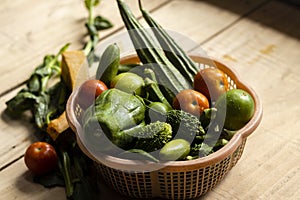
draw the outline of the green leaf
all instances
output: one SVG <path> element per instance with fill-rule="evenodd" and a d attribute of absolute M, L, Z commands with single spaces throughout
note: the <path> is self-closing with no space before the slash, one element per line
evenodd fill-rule
<path fill-rule="evenodd" d="M 61 48 L 56 56 L 57 57 L 63 53 L 63 52 L 67 50 L 67 49 L 70 45 L 70 43 L 65 44 L 62 48 Z"/>
<path fill-rule="evenodd" d="M 34 116 L 36 125 L 40 128 L 43 129 L 47 123 L 46 119 L 48 114 L 49 102 L 50 98 L 48 94 L 44 93 L 41 93 L 40 96 L 37 97 L 37 100 L 34 106 Z"/>
<path fill-rule="evenodd" d="M 46 66 L 50 64 L 48 63 L 54 62 L 52 61 L 56 58 L 55 57 L 54 55 L 46 55 L 43 59 L 43 63 L 37 67 L 35 71 L 39 70 L 40 68 L 44 68 Z"/>
<path fill-rule="evenodd" d="M 41 87 L 40 80 L 40 76 L 37 74 L 32 74 L 30 78 L 27 82 L 27 86 L 29 91 L 33 93 L 38 93 L 40 91 Z"/>
<path fill-rule="evenodd" d="M 34 105 L 35 104 L 37 100 L 37 96 L 28 91 L 24 89 L 23 89 L 14 97 L 8 101 L 6 102 L 7 106 L 6 113 L 13 117 L 17 117 L 23 112 L 26 110 L 33 109 Z"/>
<path fill-rule="evenodd" d="M 100 16 L 96 16 L 94 20 L 94 24 L 96 28 L 98 31 L 107 29 L 113 27 L 113 25 L 107 18 Z"/>
<path fill-rule="evenodd" d="M 52 71 L 50 67 L 45 66 L 43 67 L 35 69 L 37 70 L 33 73 L 36 74 L 42 77 L 46 76 L 50 76 Z"/>
<path fill-rule="evenodd" d="M 98 185 L 96 180 L 95 177 L 91 176 L 86 176 L 81 179 L 80 182 L 76 183 L 74 189 L 74 191 L 72 197 L 75 200 L 95 199 L 99 199 L 100 195 L 98 194 L 100 193 L 99 188 L 100 186 Z"/>
<path fill-rule="evenodd" d="M 65 109 L 66 103 L 68 98 L 70 94 L 70 92 L 67 87 L 65 83 L 62 81 L 60 81 L 53 86 L 48 89 L 48 91 L 50 98 L 48 116 L 49 120 L 50 120 L 59 116 Z"/>
<path fill-rule="evenodd" d="M 39 176 L 34 176 L 33 179 L 34 182 L 42 185 L 47 188 L 50 188 L 60 186 L 65 186 L 64 180 L 61 174 L 56 171 L 55 171 L 48 174 Z"/>
<path fill-rule="evenodd" d="M 87 9 L 91 9 L 92 7 L 97 6 L 100 2 L 100 0 L 85 0 L 85 5 Z"/>
<path fill-rule="evenodd" d="M 87 58 L 89 66 L 90 66 L 95 62 L 96 62 L 100 61 L 100 57 L 93 52 L 95 51 L 91 51 L 88 55 Z"/>
<path fill-rule="evenodd" d="M 97 28 L 92 24 L 90 24 L 86 23 L 85 25 L 88 31 L 88 34 L 93 37 L 98 35 Z"/>

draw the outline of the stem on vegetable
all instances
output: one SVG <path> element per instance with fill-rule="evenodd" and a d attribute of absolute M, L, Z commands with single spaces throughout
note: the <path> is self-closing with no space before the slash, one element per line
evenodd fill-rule
<path fill-rule="evenodd" d="M 60 168 L 64 178 L 66 190 L 66 193 L 67 197 L 71 197 L 73 193 L 73 189 L 74 190 L 71 178 L 71 172 L 70 159 L 68 153 L 64 151 L 60 152 L 62 153 L 63 164 L 60 163 Z"/>

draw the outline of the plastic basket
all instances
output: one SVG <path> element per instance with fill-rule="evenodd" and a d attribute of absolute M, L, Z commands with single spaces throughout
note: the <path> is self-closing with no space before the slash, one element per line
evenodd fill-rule
<path fill-rule="evenodd" d="M 69 124 L 72 129 L 76 134 L 78 143 L 83 152 L 88 156 L 95 161 L 98 173 L 106 183 L 121 194 L 133 198 L 146 198 L 159 197 L 169 199 L 189 199 L 196 198 L 206 193 L 216 186 L 236 164 L 242 155 L 246 142 L 247 138 L 258 126 L 262 117 L 262 105 L 256 93 L 248 86 L 240 80 L 234 71 L 217 60 L 199 56 L 190 56 L 199 65 L 200 69 L 211 67 L 217 67 L 226 73 L 230 85 L 230 89 L 235 88 L 245 89 L 253 97 L 255 104 L 255 112 L 252 118 L 243 128 L 239 130 L 225 146 L 216 152 L 204 157 L 188 161 L 175 161 L 169 162 L 161 167 L 155 168 L 156 163 L 150 163 L 146 164 L 142 161 L 128 160 L 106 155 L 104 159 L 99 160 L 97 156 L 90 152 L 88 147 L 83 144 L 80 135 L 81 130 L 80 117 L 82 110 L 76 101 L 77 89 L 72 93 L 68 101 L 66 111 Z M 125 56 L 121 61 L 123 63 L 138 63 L 139 61 L 136 55 Z M 152 166 L 154 170 L 149 170 Z"/>

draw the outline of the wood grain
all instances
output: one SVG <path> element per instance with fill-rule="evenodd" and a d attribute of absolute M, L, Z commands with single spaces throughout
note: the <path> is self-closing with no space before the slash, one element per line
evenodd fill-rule
<path fill-rule="evenodd" d="M 30 200 L 34 199 L 45 200 L 49 199 L 50 197 L 56 200 L 64 200 L 66 199 L 63 187 L 57 187 L 52 189 L 48 189 L 38 184 L 32 184 L 33 180 L 32 174 L 28 172 L 24 164 L 23 159 L 13 164 L 12 166 L 0 172 L 0 184 L 1 198 L 9 200 L 11 199 L 20 200 Z"/>
<path fill-rule="evenodd" d="M 0 31 L 0 42 L 2 45 L 0 51 L 1 58 L 6 58 L 1 60 L 0 71 L 0 79 L 7 84 L 2 84 L 0 90 L 0 94 L 25 81 L 30 75 L 33 69 L 42 62 L 44 55 L 49 54 L 55 54 L 65 43 L 72 43 L 70 49 L 76 50 L 82 48 L 85 40 L 86 31 L 84 25 L 87 17 L 87 13 L 82 0 L 66 0 L 62 1 L 58 0 L 48 1 L 43 1 L 23 0 L 12 3 L 9 1 L 1 1 L 0 6 L 1 10 Z M 110 19 L 114 23 L 114 28 L 101 32 L 99 37 L 104 37 L 114 32 L 123 26 L 117 7 L 116 2 L 109 0 L 103 0 L 96 10 L 94 14 L 100 14 Z M 151 1 L 145 1 L 145 7 L 150 10 L 155 8 L 164 3 L 168 0 L 153 0 Z M 139 14 L 137 1 L 127 1 L 138 17 Z M 15 79 L 10 79 L 13 74 Z"/>

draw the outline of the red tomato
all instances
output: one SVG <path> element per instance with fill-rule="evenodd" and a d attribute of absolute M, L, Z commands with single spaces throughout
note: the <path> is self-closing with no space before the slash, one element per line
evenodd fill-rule
<path fill-rule="evenodd" d="M 205 109 L 209 108 L 209 102 L 207 98 L 204 95 L 197 91 L 190 89 L 185 89 L 187 90 L 182 90 L 181 92 L 177 94 L 173 102 L 173 108 L 178 109 L 180 109 L 184 111 L 192 114 L 196 116 L 200 116 Z"/>
<path fill-rule="evenodd" d="M 211 102 L 216 101 L 221 94 L 225 93 L 228 89 L 228 81 L 226 76 L 224 72 L 219 69 L 215 68 L 207 68 L 202 70 L 201 70 L 195 75 L 194 80 L 194 89 L 198 91 L 207 97 Z"/>
<path fill-rule="evenodd" d="M 25 162 L 25 163 L 28 169 L 35 174 L 40 175 L 45 174 L 52 171 L 57 167 L 58 161 L 58 157 L 56 152 L 53 146 L 45 142 L 36 142 L 32 144 L 27 148 L 24 158 Z"/>
<path fill-rule="evenodd" d="M 77 99 L 80 106 L 84 109 L 85 109 L 94 103 L 95 99 L 104 91 L 108 89 L 106 85 L 102 81 L 98 80 L 91 79 L 86 81 L 80 86 L 78 95 L 78 99 Z"/>

